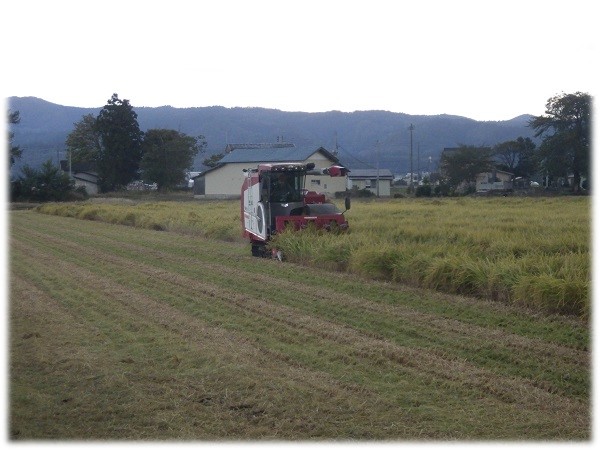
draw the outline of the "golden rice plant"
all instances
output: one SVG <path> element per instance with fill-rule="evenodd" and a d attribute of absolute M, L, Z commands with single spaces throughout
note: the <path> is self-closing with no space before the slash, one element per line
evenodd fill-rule
<path fill-rule="evenodd" d="M 589 314 L 590 278 L 590 199 L 585 197 L 515 198 L 395 199 L 371 201 L 356 201 L 346 216 L 350 223 L 349 232 L 339 234 L 305 230 L 301 232 L 285 232 L 275 236 L 270 245 L 283 251 L 288 260 L 354 273 L 366 277 L 405 283 L 450 292 L 517 303 L 548 311 L 584 315 Z M 44 204 L 37 209 L 42 212 L 153 229 L 174 231 L 233 241 L 241 239 L 239 201 L 178 202 L 120 202 L 114 199 L 106 202 L 97 201 L 74 204 Z"/>
<path fill-rule="evenodd" d="M 68 204 L 49 203 L 41 205 L 37 208 L 39 212 L 91 220 L 98 220 L 116 224 L 131 226 L 148 229 L 173 231 L 232 241 L 238 239 L 241 234 L 239 227 L 239 217 L 231 213 L 231 202 L 208 202 L 204 204 L 188 202 L 119 202 L 113 201 L 102 202 L 96 201 Z"/>
<path fill-rule="evenodd" d="M 552 312 L 574 313 L 585 316 L 589 312 L 590 278 L 589 246 L 590 232 L 590 210 L 588 198 L 561 197 L 557 198 L 471 198 L 432 200 L 393 200 L 373 202 L 356 202 L 348 215 L 351 231 L 345 236 L 330 238 L 316 235 L 302 245 L 302 260 L 320 265 L 324 260 L 335 266 L 335 257 L 341 259 L 337 267 L 364 276 L 414 284 L 443 291 L 518 303 Z M 294 241 L 306 238 L 295 233 L 280 245 L 288 255 L 297 252 Z M 335 241 L 343 250 L 335 252 Z"/>

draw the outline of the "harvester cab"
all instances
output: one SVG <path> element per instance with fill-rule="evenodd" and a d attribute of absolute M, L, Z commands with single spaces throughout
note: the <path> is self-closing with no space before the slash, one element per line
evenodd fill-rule
<path fill-rule="evenodd" d="M 346 176 L 349 170 L 340 166 L 333 166 L 319 171 L 314 169 L 314 164 L 295 164 L 261 164 L 256 168 L 244 170 L 246 175 L 241 190 L 241 218 L 244 237 L 251 241 L 253 256 L 269 256 L 266 245 L 272 236 L 286 229 L 300 230 L 311 225 L 317 228 L 329 230 L 334 229 L 347 230 L 348 224 L 344 216 L 333 203 L 327 201 L 325 195 L 305 189 L 306 174 L 328 175 L 333 177 Z M 281 258 L 281 253 L 272 248 L 271 255 Z M 350 207 L 350 199 L 346 198 L 345 207 L 347 211 Z"/>

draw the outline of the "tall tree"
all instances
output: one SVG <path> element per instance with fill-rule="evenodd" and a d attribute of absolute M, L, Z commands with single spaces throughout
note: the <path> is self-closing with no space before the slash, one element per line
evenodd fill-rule
<path fill-rule="evenodd" d="M 100 149 L 98 161 L 98 167 L 100 182 L 101 191 L 110 191 L 126 185 L 137 177 L 142 153 L 141 147 L 143 136 L 138 123 L 136 114 L 128 100 L 120 100 L 117 94 L 113 94 L 111 98 L 100 112 L 96 120 L 96 129 L 99 135 Z"/>
<path fill-rule="evenodd" d="M 460 145 L 458 148 L 443 152 L 440 159 L 440 165 L 441 173 L 451 187 L 456 188 L 463 182 L 471 183 L 476 181 L 477 174 L 494 169 L 494 165 L 491 156 L 491 152 L 489 148 L 476 147 L 471 145 Z"/>
<path fill-rule="evenodd" d="M 73 162 L 81 163 L 84 162 L 98 162 L 101 151 L 100 137 L 96 127 L 96 118 L 91 114 L 83 116 L 79 122 L 74 123 L 74 129 L 67 137 L 65 144 L 71 155 Z"/>
<path fill-rule="evenodd" d="M 11 131 L 9 131 L 8 135 L 10 154 L 10 168 L 14 164 L 16 160 L 22 156 L 22 149 L 18 146 L 14 146 L 13 143 L 14 133 Z M 9 130 L 11 125 L 15 125 L 20 123 L 20 115 L 19 111 L 11 112 L 9 109 L 8 114 L 8 118 Z"/>
<path fill-rule="evenodd" d="M 592 97 L 586 93 L 577 92 L 573 94 L 564 94 L 550 98 L 547 102 L 545 115 L 535 117 L 530 121 L 529 125 L 536 130 L 535 136 L 543 139 L 539 149 L 539 155 L 542 166 L 550 176 L 566 176 L 573 175 L 573 191 L 581 192 L 581 176 L 590 176 L 591 109 Z"/>
<path fill-rule="evenodd" d="M 203 136 L 192 137 L 178 131 L 166 129 L 151 129 L 146 132 L 144 138 L 142 146 L 143 154 L 140 166 L 143 173 L 144 181 L 157 183 L 159 189 L 163 189 L 173 187 L 185 181 L 185 173 L 192 168 L 194 157 L 207 146 Z"/>
<path fill-rule="evenodd" d="M 493 155 L 500 161 L 499 168 L 511 172 L 516 176 L 527 177 L 531 176 L 536 172 L 535 155 L 536 144 L 529 138 L 520 137 L 515 140 L 505 141 L 494 146 L 492 150 Z"/>

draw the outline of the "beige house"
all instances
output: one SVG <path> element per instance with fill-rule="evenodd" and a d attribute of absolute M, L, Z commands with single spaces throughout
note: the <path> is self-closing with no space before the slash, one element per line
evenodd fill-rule
<path fill-rule="evenodd" d="M 513 180 L 514 174 L 499 170 L 493 170 L 493 171 L 476 174 L 476 192 L 483 193 L 493 191 L 509 191 L 513 189 Z"/>
<path fill-rule="evenodd" d="M 340 165 L 339 160 L 323 147 L 316 148 L 298 147 L 289 143 L 279 143 L 275 144 L 229 144 L 227 149 L 230 150 L 217 166 L 206 171 L 194 178 L 194 198 L 239 198 L 241 194 L 241 187 L 245 175 L 243 170 L 257 167 L 259 163 L 314 163 L 316 169 L 325 168 L 335 165 Z M 322 193 L 329 197 L 333 198 L 336 192 L 346 191 L 346 177 L 331 177 L 327 175 L 307 175 L 305 185 L 306 189 Z"/>
<path fill-rule="evenodd" d="M 365 189 L 381 197 L 391 197 L 391 184 L 393 180 L 393 175 L 389 169 L 354 169 L 349 173 L 349 177 L 352 188 L 355 188 L 361 190 Z"/>

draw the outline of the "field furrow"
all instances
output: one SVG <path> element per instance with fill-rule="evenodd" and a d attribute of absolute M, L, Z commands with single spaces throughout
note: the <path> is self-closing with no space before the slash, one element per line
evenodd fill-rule
<path fill-rule="evenodd" d="M 282 277 L 236 268 L 232 262 L 220 263 L 216 261 L 207 262 L 190 256 L 178 256 L 146 246 L 95 238 L 95 243 L 80 244 L 41 235 L 38 242 L 47 245 L 54 240 L 55 251 L 62 251 L 70 246 L 79 259 L 79 265 L 94 266 L 100 257 L 110 263 L 103 267 L 117 275 L 130 272 L 132 263 L 148 277 L 141 280 L 142 285 L 165 282 L 176 283 L 179 293 L 192 286 L 195 293 L 212 296 L 221 292 L 225 297 L 244 301 L 249 293 L 258 292 L 269 296 L 269 302 L 273 307 L 277 303 L 344 323 L 381 339 L 390 339 L 400 343 L 408 342 L 444 357 L 487 364 L 497 372 L 503 371 L 508 375 L 519 375 L 524 370 L 529 370 L 528 375 L 535 376 L 537 385 L 553 390 L 572 389 L 568 382 L 549 383 L 553 376 L 561 378 L 563 373 L 569 373 L 574 385 L 580 383 L 589 363 L 587 352 L 559 345 L 536 338 L 532 339 L 498 328 L 484 327 L 429 313 L 423 313 L 397 303 L 403 296 L 401 292 L 393 299 L 396 303 L 382 302 L 380 298 L 367 298 L 338 293 L 335 289 L 319 286 L 317 290 L 313 285 Z M 91 252 L 93 247 L 114 252 L 98 256 Z M 549 360 L 548 355 L 555 356 L 561 354 L 561 366 Z M 136 257 L 125 259 L 114 254 L 123 251 Z M 261 261 L 262 266 L 278 267 L 276 263 Z M 457 301 L 457 297 L 441 297 L 442 301 Z M 214 283 L 233 288 L 229 293 Z M 148 261 L 152 266 L 145 267 L 137 259 Z M 201 283 L 199 272 L 204 280 L 209 279 L 210 283 Z M 286 317 L 280 311 L 274 317 Z M 171 267 L 170 271 L 162 268 Z"/>
<path fill-rule="evenodd" d="M 11 433 L 14 438 L 41 438 L 208 439 L 584 439 L 589 436 L 589 357 L 584 327 L 571 319 L 541 318 L 512 307 L 395 286 L 247 256 L 244 246 L 176 234 L 20 212 L 11 214 L 11 385 Z M 59 428 L 52 422 L 65 394 L 61 387 L 83 395 L 65 402 L 76 405 Z M 54 414 L 45 417 L 42 428 L 30 427 L 44 401 Z M 62 364 L 48 369 L 47 356 L 55 353 Z M 108 407 L 110 414 L 94 428 L 91 424 Z M 495 317 L 495 322 L 483 322 L 485 316 Z M 32 367 L 45 368 L 38 375 Z"/>

